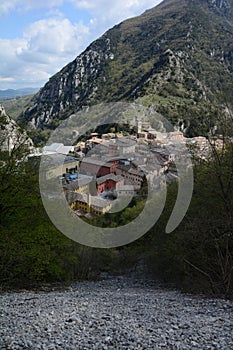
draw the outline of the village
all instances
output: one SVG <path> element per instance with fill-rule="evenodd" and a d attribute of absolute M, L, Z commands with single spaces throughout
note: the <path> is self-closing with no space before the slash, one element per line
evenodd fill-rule
<path fill-rule="evenodd" d="M 200 158 L 208 157 L 210 146 L 207 139 L 203 137 L 185 138 L 181 131 L 174 131 L 166 133 L 154 130 L 148 121 L 136 121 L 136 127 L 133 133 L 121 132 L 110 132 L 103 134 L 92 132 L 85 141 L 79 141 L 73 146 L 65 146 L 61 143 L 54 143 L 44 148 L 42 153 L 52 157 L 47 178 L 57 178 L 61 184 L 70 207 L 78 216 L 93 217 L 110 212 L 115 203 L 125 197 L 140 198 L 150 189 L 159 190 L 164 184 L 174 181 L 177 177 L 176 162 L 187 155 L 183 150 L 189 145 L 194 145 Z"/>

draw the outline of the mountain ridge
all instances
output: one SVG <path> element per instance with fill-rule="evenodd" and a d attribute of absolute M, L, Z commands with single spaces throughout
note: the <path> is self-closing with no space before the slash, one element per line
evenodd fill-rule
<path fill-rule="evenodd" d="M 85 51 L 52 77 L 34 97 L 26 110 L 19 118 L 27 121 L 33 126 L 38 128 L 55 127 L 60 120 L 65 118 L 86 106 L 102 102 L 112 102 L 121 100 L 130 101 L 150 95 L 156 109 L 175 123 L 180 119 L 185 119 L 191 105 L 195 111 L 193 119 L 197 116 L 201 109 L 206 116 L 213 107 L 213 114 L 218 108 L 222 112 L 228 105 L 228 110 L 232 112 L 233 68 L 233 0 L 165 0 L 157 6 L 146 11 L 141 15 L 118 24 L 88 46 Z M 169 101 L 173 96 L 176 100 L 176 107 L 171 109 Z M 171 110 L 174 109 L 174 117 Z"/>
<path fill-rule="evenodd" d="M 8 89 L 0 90 L 0 100 L 2 101 L 6 99 L 11 99 L 24 96 L 27 96 L 31 94 L 35 93 L 39 91 L 39 88 L 32 88 L 28 87 L 28 88 Z"/>

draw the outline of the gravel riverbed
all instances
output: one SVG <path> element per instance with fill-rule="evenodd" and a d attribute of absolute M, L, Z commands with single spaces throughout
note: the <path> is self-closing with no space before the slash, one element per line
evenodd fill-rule
<path fill-rule="evenodd" d="M 15 293 L 4 293 L 0 295 L 1 303 L 0 350 L 8 349 L 53 350 L 57 349 L 66 350 L 74 350 L 97 349 L 101 350 L 122 349 L 132 350 L 137 349 L 151 350 L 162 349 L 202 350 L 215 349 L 228 350 L 233 349 L 233 302 L 222 299 L 213 299 L 200 296 L 193 296 L 181 293 L 175 290 L 167 290 L 150 281 L 132 279 L 127 277 L 114 277 L 95 282 L 80 282 L 64 290 L 40 291 L 23 291 Z"/>

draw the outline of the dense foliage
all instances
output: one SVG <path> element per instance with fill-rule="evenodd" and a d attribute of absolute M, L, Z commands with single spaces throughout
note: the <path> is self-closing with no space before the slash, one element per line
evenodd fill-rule
<path fill-rule="evenodd" d="M 232 297 L 233 293 L 233 164 L 232 120 L 221 118 L 223 129 L 219 130 L 223 139 L 223 148 L 218 150 L 213 137 L 210 141 L 211 155 L 209 159 L 194 159 L 195 184 L 191 205 L 183 221 L 177 229 L 171 234 L 165 234 L 165 227 L 175 202 L 177 193 L 177 183 L 170 185 L 165 210 L 159 221 L 144 237 L 133 243 L 117 249 L 95 249 L 82 246 L 70 240 L 58 231 L 50 221 L 44 209 L 40 196 L 38 180 L 39 160 L 34 158 L 24 161 L 27 154 L 27 147 L 22 144 L 16 145 L 10 152 L 0 152 L 0 262 L 0 278 L 2 287 L 13 287 L 36 286 L 49 282 L 68 282 L 78 279 L 96 278 L 103 271 L 114 273 L 122 273 L 136 266 L 139 260 L 145 262 L 147 272 L 169 283 L 173 283 L 186 291 L 210 293 Z M 144 205 L 143 197 L 147 191 L 147 184 L 145 180 L 141 195 L 137 200 L 132 200 L 129 207 L 119 213 L 113 214 L 106 213 L 103 217 L 93 220 L 92 225 L 114 227 L 128 223 L 138 216 Z"/>
<path fill-rule="evenodd" d="M 57 230 L 50 221 L 44 209 L 39 191 L 38 174 L 38 160 L 30 160 L 26 162 L 19 160 L 25 152 L 23 145 L 12 150 L 11 155 L 5 152 L 0 153 L 1 158 L 0 177 L 0 189 L 1 193 L 0 200 L 0 283 L 1 288 L 12 287 L 39 286 L 41 283 L 62 282 L 68 282 L 77 279 L 97 278 L 100 270 L 105 266 L 111 266 L 110 257 L 111 251 L 94 249 L 82 246 L 70 240 Z"/>
<path fill-rule="evenodd" d="M 76 279 L 96 278 L 102 270 L 114 273 L 121 273 L 136 265 L 140 259 L 144 260 L 147 272 L 168 283 L 173 283 L 186 291 L 210 293 L 218 295 L 233 296 L 233 236 L 232 232 L 233 218 L 233 144 L 226 138 L 223 149 L 218 151 L 212 142 L 212 158 L 208 160 L 198 160 L 195 164 L 195 180 L 193 198 L 186 217 L 177 229 L 172 234 L 165 234 L 165 227 L 175 202 L 177 193 L 177 184 L 170 185 L 165 210 L 158 223 L 151 229 L 149 233 L 137 241 L 124 247 L 117 249 L 104 250 L 85 247 L 70 240 L 58 231 L 51 223 L 43 207 L 39 191 L 38 178 L 39 160 L 19 161 L 25 151 L 23 146 L 15 147 L 10 154 L 1 151 L 0 186 L 1 193 L 0 202 L 0 278 L 2 287 L 11 286 L 16 287 L 37 286 L 47 282 L 69 282 Z M 143 200 L 131 202 L 130 207 L 117 214 L 107 214 L 101 218 L 94 220 L 91 224 L 115 227 L 129 222 L 135 218 L 143 208 Z"/>
<path fill-rule="evenodd" d="M 199 162 L 195 167 L 195 178 L 194 191 L 192 201 L 186 217 L 177 229 L 169 235 L 164 233 L 167 220 L 175 202 L 177 189 L 175 184 L 170 187 L 167 205 L 163 217 L 157 225 L 152 230 L 148 238 L 148 251 L 147 260 L 150 270 L 153 270 L 155 274 L 167 282 L 172 282 L 187 291 L 201 292 L 229 296 L 233 297 L 233 234 L 232 230 L 233 216 L 233 145 L 229 143 L 219 152 L 212 143 L 213 151 L 213 156 L 211 160 Z"/>

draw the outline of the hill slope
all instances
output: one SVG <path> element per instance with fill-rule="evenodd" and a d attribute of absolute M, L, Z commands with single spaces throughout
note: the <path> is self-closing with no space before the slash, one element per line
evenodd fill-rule
<path fill-rule="evenodd" d="M 79 56 L 51 78 L 39 92 L 34 96 L 25 112 L 19 118 L 30 121 L 33 126 L 40 128 L 55 126 L 59 120 L 67 117 L 84 106 L 102 102 L 125 100 L 130 101 L 138 99 L 145 104 L 153 104 L 155 109 L 184 129 L 190 135 L 207 132 L 210 126 L 214 125 L 219 112 L 227 108 L 228 113 L 232 113 L 233 87 L 233 0 L 164 0 L 160 5 L 135 18 L 125 21 L 109 30 L 99 39 L 94 42 Z M 204 124 L 201 131 L 197 130 L 202 122 Z"/>
<path fill-rule="evenodd" d="M 0 102 L 4 108 L 7 114 L 11 116 L 12 119 L 16 120 L 19 115 L 19 114 L 23 113 L 23 112 L 30 102 L 34 94 L 29 95 L 21 96 L 14 98 L 0 99 Z"/>
<path fill-rule="evenodd" d="M 16 122 L 7 115 L 3 106 L 0 103 L 0 131 L 1 129 L 0 136 L 0 152 L 4 151 L 9 152 L 18 148 L 21 146 L 25 147 L 25 152 L 27 148 L 31 150 L 33 150 L 33 144 L 32 140 L 28 137 L 27 133 L 18 126 Z"/>

